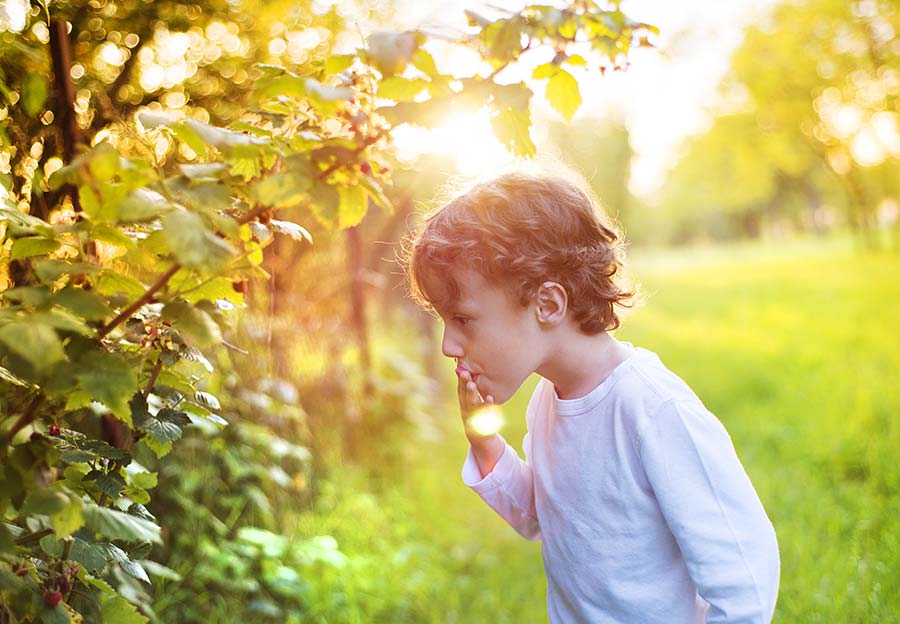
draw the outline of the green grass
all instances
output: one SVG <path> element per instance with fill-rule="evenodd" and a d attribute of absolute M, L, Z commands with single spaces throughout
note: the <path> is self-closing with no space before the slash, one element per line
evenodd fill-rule
<path fill-rule="evenodd" d="M 782 560 L 781 586 L 775 622 L 900 622 L 900 382 L 900 255 L 864 255 L 842 241 L 800 241 L 778 246 L 754 244 L 737 247 L 633 254 L 632 273 L 649 299 L 627 318 L 617 337 L 656 351 L 670 368 L 683 377 L 729 429 L 739 455 L 776 527 Z M 522 540 L 460 482 L 459 471 L 466 448 L 452 406 L 447 408 L 448 439 L 425 450 L 428 461 L 414 468 L 403 490 L 414 521 L 438 548 L 473 554 L 471 577 L 456 588 L 449 583 L 440 598 L 446 617 L 434 621 L 546 622 L 545 589 L 539 545 Z M 519 449 L 524 429 L 524 407 L 534 383 L 532 379 L 506 407 L 505 437 Z"/>

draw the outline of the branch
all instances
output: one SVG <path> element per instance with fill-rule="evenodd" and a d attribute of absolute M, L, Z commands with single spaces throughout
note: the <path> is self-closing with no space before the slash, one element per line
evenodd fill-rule
<path fill-rule="evenodd" d="M 98 337 L 102 338 L 109 334 L 114 328 L 128 318 L 145 304 L 152 300 L 153 296 L 161 289 L 182 266 L 179 262 L 175 262 L 142 296 L 122 311 L 112 320 L 99 330 Z M 245 224 L 259 216 L 267 210 L 269 206 L 263 205 L 258 205 L 254 209 L 235 220 L 240 225 Z"/>
<path fill-rule="evenodd" d="M 151 392 L 157 378 L 161 371 L 162 365 L 163 363 L 161 358 L 158 358 L 153 370 L 149 378 L 147 385 L 144 390 L 143 393 L 144 398 L 147 398 Z"/>
<path fill-rule="evenodd" d="M 25 413 L 21 416 L 7 433 L 6 436 L 6 444 L 10 444 L 17 433 L 26 426 L 32 422 L 36 410 L 43 398 L 42 394 L 38 392 L 26 409 Z"/>
<path fill-rule="evenodd" d="M 98 336 L 101 338 L 105 337 L 108 333 L 122 322 L 128 318 L 141 307 L 152 299 L 154 294 L 161 289 L 176 272 L 181 268 L 181 264 L 176 262 L 138 299 L 119 314 L 111 321 L 99 330 Z"/>
<path fill-rule="evenodd" d="M 15 545 L 22 545 L 27 544 L 34 541 L 37 541 L 46 536 L 54 533 L 54 529 L 50 528 L 49 528 L 25 535 L 15 539 Z"/>

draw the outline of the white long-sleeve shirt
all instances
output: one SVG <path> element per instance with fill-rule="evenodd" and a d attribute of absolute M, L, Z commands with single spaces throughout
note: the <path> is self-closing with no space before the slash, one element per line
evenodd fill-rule
<path fill-rule="evenodd" d="M 762 623 L 771 621 L 777 595 L 780 566 L 775 532 L 722 424 L 679 377 L 667 370 L 655 354 L 640 347 L 593 390 L 581 399 L 559 400 L 552 383 L 541 379 L 532 397 L 526 415 L 525 462 L 508 443 L 492 472 L 483 479 L 470 449 L 463 468 L 463 480 L 523 537 L 542 541 L 550 621 L 554 624 L 620 623 L 625 624 Z"/>

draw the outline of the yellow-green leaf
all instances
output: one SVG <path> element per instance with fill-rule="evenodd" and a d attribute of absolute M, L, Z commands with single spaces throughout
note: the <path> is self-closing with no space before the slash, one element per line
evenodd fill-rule
<path fill-rule="evenodd" d="M 345 228 L 352 227 L 359 224 L 365 216 L 368 205 L 368 196 L 364 188 L 360 185 L 356 185 L 351 187 L 341 187 L 339 192 L 340 196 L 339 223 L 339 228 Z"/>
<path fill-rule="evenodd" d="M 561 113 L 566 120 L 570 121 L 581 104 L 582 100 L 577 81 L 570 73 L 561 68 L 549 78 L 546 89 L 546 96 L 549 102 L 557 111 Z"/>

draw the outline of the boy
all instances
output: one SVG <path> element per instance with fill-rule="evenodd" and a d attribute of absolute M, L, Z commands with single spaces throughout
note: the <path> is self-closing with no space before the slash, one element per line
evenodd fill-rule
<path fill-rule="evenodd" d="M 470 448 L 462 472 L 464 482 L 526 539 L 541 540 L 551 623 L 614 623 L 770 622 L 777 595 L 779 563 L 775 532 L 722 426 L 681 379 L 666 369 L 654 353 L 614 339 L 608 332 L 619 326 L 617 307 L 630 306 L 634 293 L 619 284 L 623 244 L 580 184 L 555 175 L 514 172 L 479 184 L 428 218 L 410 246 L 407 265 L 414 298 L 438 313 L 445 324 L 441 352 L 457 361 L 458 397 L 464 423 L 483 405 L 505 403 L 533 371 L 542 377 L 526 411 L 525 461 L 500 435 L 465 426 Z"/>

